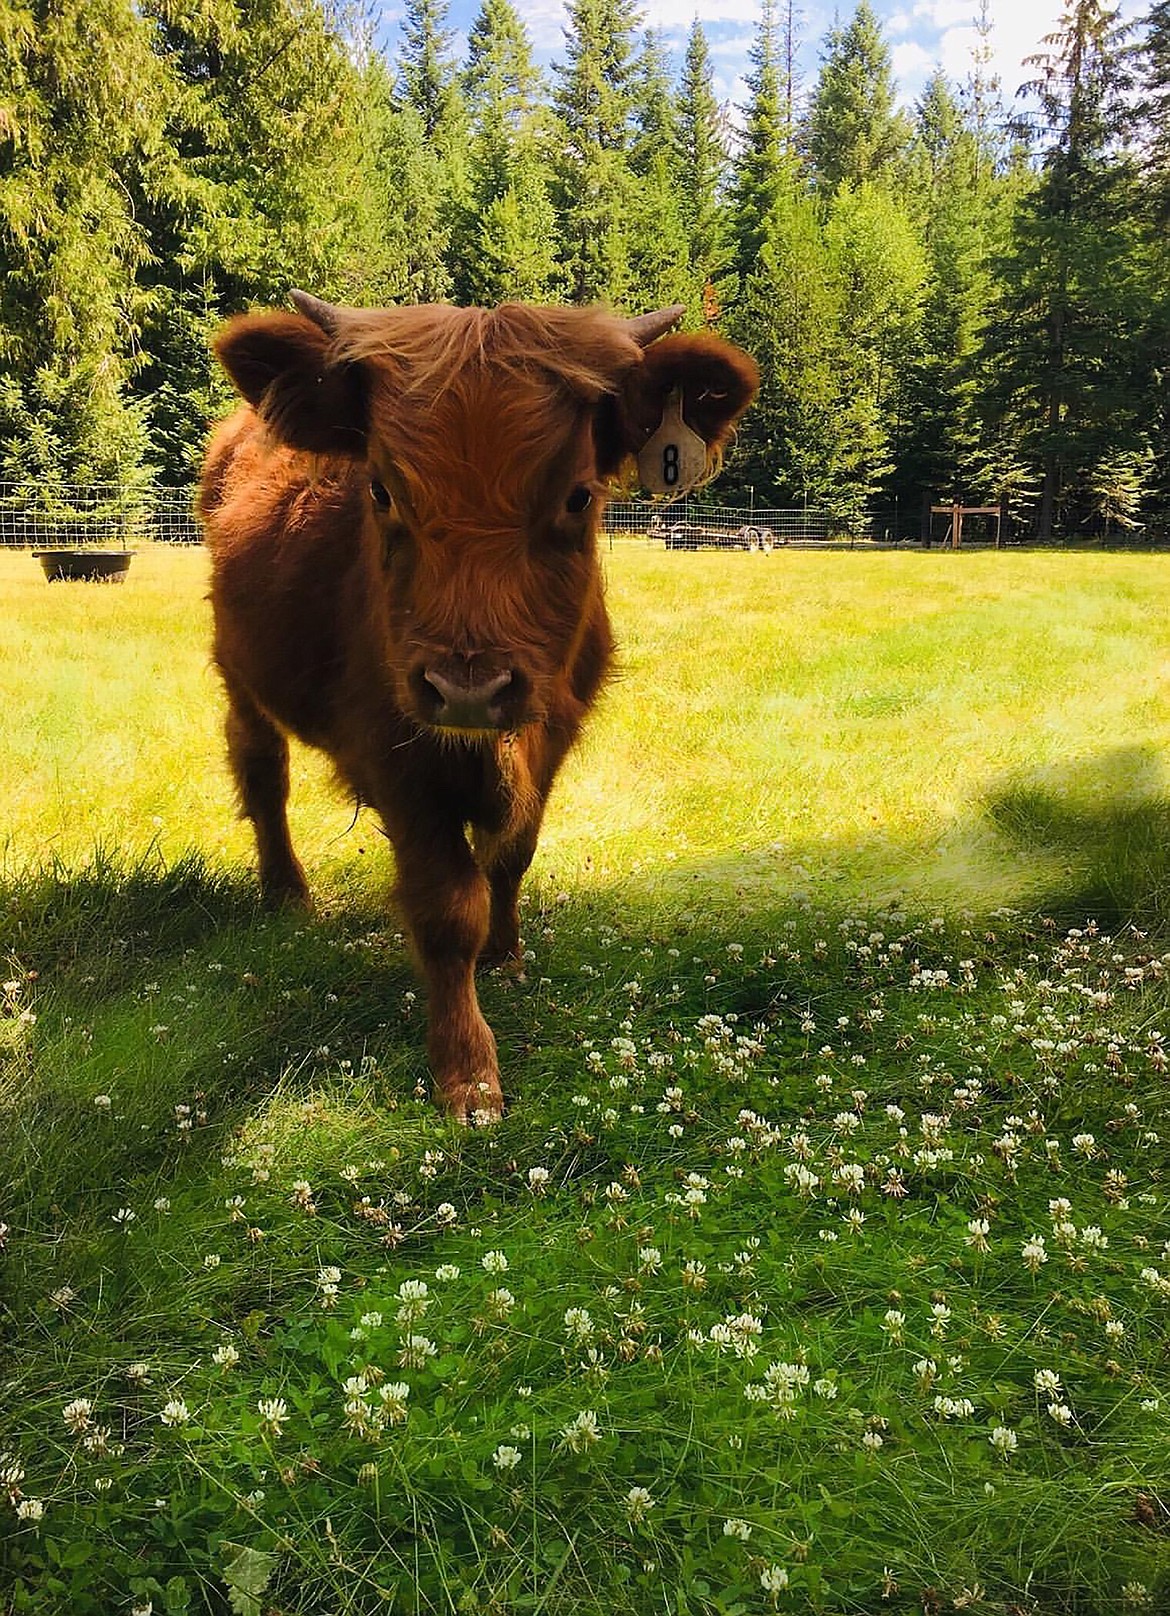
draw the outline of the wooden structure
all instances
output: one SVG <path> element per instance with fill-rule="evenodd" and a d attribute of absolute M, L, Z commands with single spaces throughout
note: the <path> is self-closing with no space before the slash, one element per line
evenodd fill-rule
<path fill-rule="evenodd" d="M 1001 505 L 991 506 L 965 506 L 955 502 L 949 505 L 930 505 L 931 515 L 938 514 L 950 515 L 951 522 L 943 541 L 944 547 L 949 539 L 952 550 L 960 548 L 962 543 L 962 527 L 964 516 L 987 515 L 996 517 L 995 532 L 995 548 L 1001 548 L 1003 509 Z"/>

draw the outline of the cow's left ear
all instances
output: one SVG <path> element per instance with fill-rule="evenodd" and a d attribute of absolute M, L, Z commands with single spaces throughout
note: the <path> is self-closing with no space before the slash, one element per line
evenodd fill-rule
<path fill-rule="evenodd" d="M 704 480 L 717 471 L 722 451 L 759 387 L 759 370 L 754 360 L 743 350 L 706 332 L 668 336 L 651 344 L 625 381 L 620 400 L 626 451 L 636 456 L 643 484 L 653 493 L 680 493 Z"/>

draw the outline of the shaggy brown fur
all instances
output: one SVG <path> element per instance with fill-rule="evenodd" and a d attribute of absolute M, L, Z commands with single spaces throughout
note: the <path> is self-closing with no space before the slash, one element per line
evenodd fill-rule
<path fill-rule="evenodd" d="M 669 392 L 681 385 L 687 422 L 706 440 L 713 463 L 758 384 L 755 365 L 744 353 L 710 336 L 666 336 L 644 348 L 645 331 L 603 311 L 505 306 L 496 310 L 431 307 L 368 311 L 329 308 L 297 296 L 307 313 L 239 316 L 221 332 L 216 351 L 248 404 L 218 428 L 207 454 L 200 502 L 213 559 L 214 651 L 228 695 L 227 742 L 244 812 L 255 824 L 262 889 L 271 900 L 306 900 L 306 879 L 290 843 L 286 814 L 289 734 L 327 752 L 349 790 L 378 811 L 397 856 L 397 891 L 429 991 L 429 1055 L 441 1104 L 457 1118 L 497 1115 L 502 1105 L 495 1040 L 479 1009 L 473 979 L 477 961 L 520 965 L 518 897 L 554 778 L 607 674 L 613 647 L 595 551 L 608 480 L 657 428 Z"/>

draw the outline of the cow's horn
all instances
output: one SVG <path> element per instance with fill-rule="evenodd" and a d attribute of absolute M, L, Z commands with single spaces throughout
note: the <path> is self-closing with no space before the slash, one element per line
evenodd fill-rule
<path fill-rule="evenodd" d="M 294 289 L 289 292 L 290 299 L 300 313 L 318 326 L 329 336 L 336 336 L 339 327 L 341 311 L 337 307 L 301 290 Z"/>
<path fill-rule="evenodd" d="M 676 305 L 668 308 L 628 319 L 626 323 L 628 332 L 640 346 L 645 347 L 663 335 L 679 322 L 686 311 L 685 305 Z"/>

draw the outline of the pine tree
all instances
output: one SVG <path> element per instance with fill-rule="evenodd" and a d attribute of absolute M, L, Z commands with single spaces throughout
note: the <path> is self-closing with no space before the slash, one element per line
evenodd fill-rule
<path fill-rule="evenodd" d="M 690 31 L 676 108 L 674 165 L 681 222 L 685 236 L 692 283 L 701 287 L 717 281 L 727 266 L 727 219 L 720 193 L 727 160 L 718 105 L 713 92 L 710 54 L 704 30 L 696 18 Z"/>
<path fill-rule="evenodd" d="M 425 140 L 442 144 L 450 139 L 461 122 L 462 106 L 451 48 L 452 33 L 444 27 L 448 9 L 447 0 L 406 0 L 398 64 L 404 96 L 419 114 Z"/>
<path fill-rule="evenodd" d="M 860 0 L 852 21 L 845 29 L 833 28 L 828 37 L 828 48 L 810 103 L 805 138 L 817 190 L 831 195 L 846 181 L 855 185 L 893 175 L 909 134 L 905 118 L 896 111 L 890 54 L 869 0 Z"/>
<path fill-rule="evenodd" d="M 991 256 L 1002 228 L 1002 186 L 987 164 L 977 116 L 965 114 L 941 70 L 928 83 L 919 103 L 908 165 L 929 268 L 916 350 L 904 357 L 896 474 L 890 489 L 905 511 L 921 510 L 933 500 L 954 499 L 989 504 L 998 494 L 988 478 L 987 452 L 980 406 L 983 382 L 981 352 L 992 296 Z"/>
<path fill-rule="evenodd" d="M 341 37 L 315 0 L 232 0 L 179 7 L 167 0 L 143 0 L 139 9 L 152 21 L 155 55 L 171 70 L 179 88 L 165 146 L 150 168 L 127 176 L 151 255 L 137 276 L 148 297 L 141 342 L 148 358 L 137 379 L 162 477 L 171 483 L 192 481 L 201 459 L 207 416 L 218 412 L 230 397 L 224 380 L 209 358 L 208 338 L 221 317 L 255 302 L 278 303 L 298 284 L 339 299 L 376 300 L 404 283 L 401 260 L 396 263 L 393 224 L 387 229 L 384 164 L 398 183 L 394 125 L 384 72 L 361 41 Z"/>
<path fill-rule="evenodd" d="M 1041 476 L 1037 537 L 1048 540 L 1060 522 L 1073 526 L 1084 519 L 1093 469 L 1120 452 L 1140 453 L 1146 446 L 1151 356 L 1144 350 L 1151 290 L 1141 232 L 1135 165 L 1121 146 L 1129 120 L 1129 60 L 1117 14 L 1099 0 L 1077 0 L 1034 63 L 1040 71 L 1033 88 L 1049 143 L 1039 180 L 1018 207 L 1011 242 L 999 268 L 1004 287 L 988 348 L 995 357 L 993 402 L 999 428 L 1009 432 Z"/>
<path fill-rule="evenodd" d="M 742 280 L 751 274 L 768 232 L 768 220 L 793 171 L 791 147 L 792 131 L 786 119 L 776 34 L 775 0 L 765 0 L 750 56 L 754 68 L 746 80 L 751 99 L 744 110 L 746 124 L 734 171 L 732 193 L 732 226 L 735 268 Z"/>
<path fill-rule="evenodd" d="M 633 15 L 627 0 L 573 0 L 566 29 L 567 61 L 553 67 L 557 83 L 555 102 L 561 148 L 557 165 L 555 194 L 562 261 L 571 300 L 582 302 L 604 299 L 620 305 L 632 290 L 628 230 L 633 194 L 633 178 L 630 166 L 633 57 Z"/>
<path fill-rule="evenodd" d="M 856 446 L 857 479 L 870 492 L 878 490 L 894 471 L 908 417 L 905 383 L 910 361 L 919 348 L 921 306 L 928 267 L 917 228 L 907 210 L 884 187 L 871 183 L 841 185 L 829 204 L 825 221 L 825 246 L 842 290 L 840 362 L 857 409 L 863 411 L 864 435 Z"/>
<path fill-rule="evenodd" d="M 149 453 L 143 408 L 131 398 L 130 385 L 141 364 L 140 334 L 145 304 L 136 278 L 150 252 L 126 178 L 150 169 L 160 190 L 167 185 L 167 124 L 177 96 L 173 79 L 153 52 L 150 26 L 130 0 L 39 0 L 21 7 L 5 6 L 0 27 L 6 69 L 0 94 L 0 442 L 0 478 L 30 482 L 46 501 L 66 482 L 141 479 Z"/>
<path fill-rule="evenodd" d="M 461 254 L 456 287 L 461 299 L 488 304 L 511 298 L 539 301 L 553 295 L 557 282 L 555 225 L 542 146 L 542 115 L 536 99 L 542 86 L 525 29 L 509 0 L 484 0 L 469 35 L 469 52 L 464 84 L 471 125 L 470 195 L 460 234 L 468 249 Z"/>

